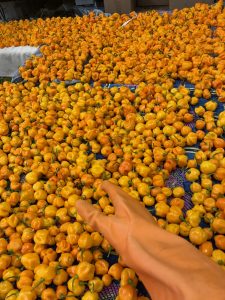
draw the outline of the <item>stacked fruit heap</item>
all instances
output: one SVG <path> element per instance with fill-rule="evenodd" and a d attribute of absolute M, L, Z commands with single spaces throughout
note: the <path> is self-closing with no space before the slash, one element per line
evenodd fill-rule
<path fill-rule="evenodd" d="M 167 13 L 161 15 L 154 11 L 140 14 L 125 26 L 121 26 L 133 16 L 114 14 L 109 17 L 102 15 L 95 17 L 93 13 L 88 16 L 72 18 L 53 18 L 44 20 L 40 19 L 30 21 L 26 20 L 14 21 L 0 24 L 0 30 L 2 37 L 0 47 L 26 45 L 41 46 L 42 57 L 32 57 L 20 70 L 23 78 L 32 82 L 51 81 L 56 78 L 60 80 L 66 80 L 79 79 L 84 82 L 95 81 L 128 84 L 138 84 L 143 81 L 149 83 L 163 83 L 169 78 L 176 78 L 185 79 L 195 84 L 200 95 L 210 99 L 210 87 L 215 88 L 219 96 L 224 100 L 225 94 L 223 88 L 225 84 L 224 64 L 225 14 L 225 10 L 221 10 L 223 1 L 220 0 L 215 6 L 209 6 L 205 4 L 198 4 L 193 8 L 173 11 L 171 15 Z"/>
<path fill-rule="evenodd" d="M 76 201 L 81 198 L 92 203 L 98 209 L 109 215 L 114 213 L 114 208 L 107 194 L 101 190 L 100 185 L 106 179 L 121 187 L 138 201 L 153 211 L 159 225 L 166 230 L 186 238 L 214 261 L 225 268 L 225 143 L 223 136 L 225 125 L 225 112 L 216 113 L 219 103 L 211 98 L 211 87 L 215 88 L 220 100 L 224 101 L 224 90 L 225 46 L 223 42 L 225 34 L 225 13 L 219 4 L 212 7 L 202 4 L 190 9 L 186 9 L 161 16 L 155 12 L 142 14 L 121 29 L 128 16 L 115 14 L 110 17 L 88 15 L 84 17 L 11 22 L 0 24 L 3 37 L 0 42 L 0 46 L 37 45 L 44 41 L 45 45 L 41 49 L 43 56 L 31 58 L 20 71 L 27 82 L 17 84 L 6 82 L 0 85 L 0 293 L 0 299 L 14 300 L 57 299 L 76 300 L 97 300 L 101 291 L 115 280 L 120 281 L 119 300 L 146 299 L 137 296 L 136 287 L 138 279 L 134 271 L 123 265 L 119 258 L 117 263 L 110 265 L 106 258 L 112 249 L 107 240 L 82 220 L 75 208 Z M 186 192 L 182 186 L 168 186 L 167 181 L 177 167 L 185 170 L 192 194 L 192 208 L 184 211 Z M 197 84 L 193 95 L 185 86 L 173 87 L 173 80 L 178 77 Z M 134 92 L 126 86 L 103 88 L 100 83 L 112 81 L 119 83 L 140 83 Z M 63 83 L 49 82 L 56 78 L 63 80 L 77 78 L 84 82 L 68 86 Z M 196 146 L 200 147 L 191 160 L 183 148 Z M 205 104 L 199 106 L 199 99 L 203 95 L 206 99 Z M 196 119 L 190 111 L 190 106 L 195 106 Z M 92 86 L 88 82 L 91 78 L 96 82 Z M 217 26 L 213 35 L 210 26 Z"/>

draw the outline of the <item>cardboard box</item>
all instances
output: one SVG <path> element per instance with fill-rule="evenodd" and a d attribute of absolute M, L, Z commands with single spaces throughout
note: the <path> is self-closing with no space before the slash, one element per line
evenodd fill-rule
<path fill-rule="evenodd" d="M 137 0 L 136 3 L 137 3 L 136 6 L 144 7 L 147 6 L 156 6 L 154 5 L 160 6 L 169 5 L 169 0 Z"/>
<path fill-rule="evenodd" d="M 200 0 L 169 0 L 169 8 L 172 9 L 176 9 L 174 8 L 181 9 L 187 7 L 191 7 L 195 5 L 195 4 L 200 2 L 201 3 L 213 4 L 215 2 L 212 0 L 202 0 L 204 1 Z"/>
<path fill-rule="evenodd" d="M 108 13 L 114 13 L 116 12 L 122 14 L 122 13 L 126 13 L 126 14 L 130 13 L 130 12 L 135 10 L 135 0 L 104 0 L 104 4 L 105 12 Z"/>

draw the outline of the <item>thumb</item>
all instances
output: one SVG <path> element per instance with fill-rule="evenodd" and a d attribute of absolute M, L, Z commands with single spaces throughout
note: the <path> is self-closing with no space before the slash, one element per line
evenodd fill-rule
<path fill-rule="evenodd" d="M 105 231 L 106 231 L 105 228 L 107 228 L 108 221 L 109 221 L 107 216 L 106 216 L 101 212 L 95 208 L 88 202 L 84 200 L 78 200 L 76 203 L 76 208 L 79 215 L 92 227 L 97 231 L 98 231 L 104 235 Z"/>

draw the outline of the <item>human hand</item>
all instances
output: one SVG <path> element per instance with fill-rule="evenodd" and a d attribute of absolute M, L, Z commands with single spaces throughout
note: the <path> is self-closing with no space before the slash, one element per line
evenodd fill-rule
<path fill-rule="evenodd" d="M 77 201 L 76 207 L 79 215 L 90 225 L 97 231 L 103 234 L 103 235 L 122 257 L 123 261 L 126 265 L 132 266 L 134 262 L 129 260 L 127 245 L 126 241 L 133 236 L 134 232 L 139 231 L 139 234 L 141 234 L 141 228 L 138 226 L 142 226 L 145 220 L 147 225 L 158 226 L 152 215 L 145 208 L 140 202 L 132 197 L 117 186 L 108 181 L 104 181 L 101 187 L 105 192 L 107 192 L 114 206 L 115 210 L 115 215 L 106 216 L 92 205 L 85 201 L 81 200 Z"/>

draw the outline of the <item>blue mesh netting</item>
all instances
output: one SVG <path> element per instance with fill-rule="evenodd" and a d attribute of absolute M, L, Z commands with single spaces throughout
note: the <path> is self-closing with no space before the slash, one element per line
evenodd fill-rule
<path fill-rule="evenodd" d="M 100 295 L 99 294 L 101 300 L 115 300 L 115 299 L 118 294 L 119 287 L 119 283 L 118 282 L 113 282 L 109 287 L 105 287 L 101 292 Z"/>

